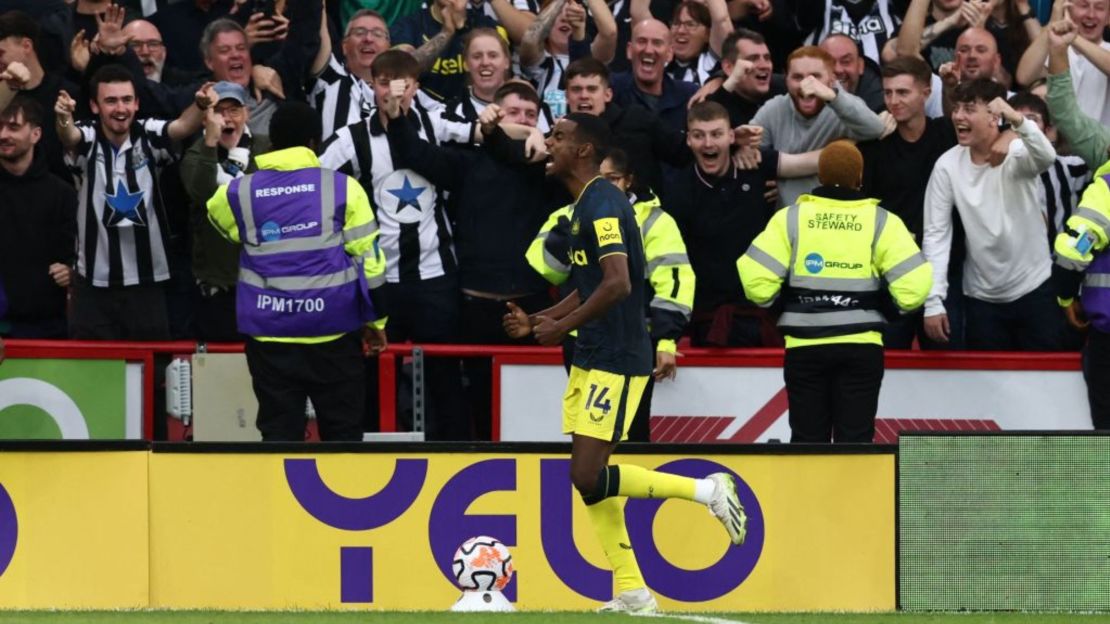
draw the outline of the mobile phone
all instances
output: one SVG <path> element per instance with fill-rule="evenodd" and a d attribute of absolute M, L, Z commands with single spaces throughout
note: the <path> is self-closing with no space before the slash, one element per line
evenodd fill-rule
<path fill-rule="evenodd" d="M 268 17 L 273 15 L 275 12 L 275 0 L 253 0 L 253 5 L 251 13 L 261 13 Z"/>

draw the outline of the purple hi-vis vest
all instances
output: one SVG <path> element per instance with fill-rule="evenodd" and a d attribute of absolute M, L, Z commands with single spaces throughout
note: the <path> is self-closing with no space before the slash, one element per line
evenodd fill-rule
<path fill-rule="evenodd" d="M 361 258 L 353 258 L 345 252 L 346 176 L 334 171 L 316 167 L 290 171 L 264 170 L 233 180 L 228 187 L 228 199 L 239 229 L 242 246 L 237 294 L 237 319 L 240 333 L 256 337 L 314 337 L 355 331 L 375 317 Z"/>
<path fill-rule="evenodd" d="M 1110 247 L 1098 253 L 1087 269 L 1084 278 L 1081 297 L 1081 303 L 1085 313 L 1093 327 L 1105 333 L 1110 333 Z"/>

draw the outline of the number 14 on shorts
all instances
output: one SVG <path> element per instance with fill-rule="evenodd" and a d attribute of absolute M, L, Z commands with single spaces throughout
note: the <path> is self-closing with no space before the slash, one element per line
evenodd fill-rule
<path fill-rule="evenodd" d="M 584 407 L 585 411 L 589 412 L 593 409 L 601 410 L 606 417 L 611 409 L 611 401 L 608 397 L 609 387 L 605 386 L 600 386 L 600 392 L 598 392 L 599 384 L 590 384 L 590 389 Z"/>

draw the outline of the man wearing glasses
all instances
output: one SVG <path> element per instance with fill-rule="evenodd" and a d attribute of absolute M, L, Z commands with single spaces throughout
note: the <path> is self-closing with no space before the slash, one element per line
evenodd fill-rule
<path fill-rule="evenodd" d="M 322 31 L 322 51 L 329 51 L 328 55 L 318 54 L 318 64 L 312 68 L 316 79 L 308 101 L 322 117 L 324 138 L 330 137 L 338 129 L 357 122 L 369 116 L 374 104 L 370 67 L 377 54 L 390 48 L 390 34 L 384 17 L 375 10 L 364 9 L 356 12 L 348 22 L 341 44 L 342 61 L 333 53 L 331 43 L 326 31 Z"/>

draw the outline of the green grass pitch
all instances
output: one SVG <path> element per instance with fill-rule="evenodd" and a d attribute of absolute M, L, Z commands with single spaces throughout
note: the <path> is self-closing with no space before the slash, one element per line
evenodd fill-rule
<path fill-rule="evenodd" d="M 301 612 L 128 611 L 114 612 L 36 612 L 0 612 L 0 624 L 378 624 L 572 624 L 632 622 L 715 624 L 1101 624 L 1110 624 L 1110 614 L 990 613 L 949 614 L 900 613 L 878 614 L 756 614 L 752 613 L 692 614 L 666 613 L 651 617 L 586 613 L 565 613 L 462 614 L 439 612 L 351 612 L 339 613 Z"/>

